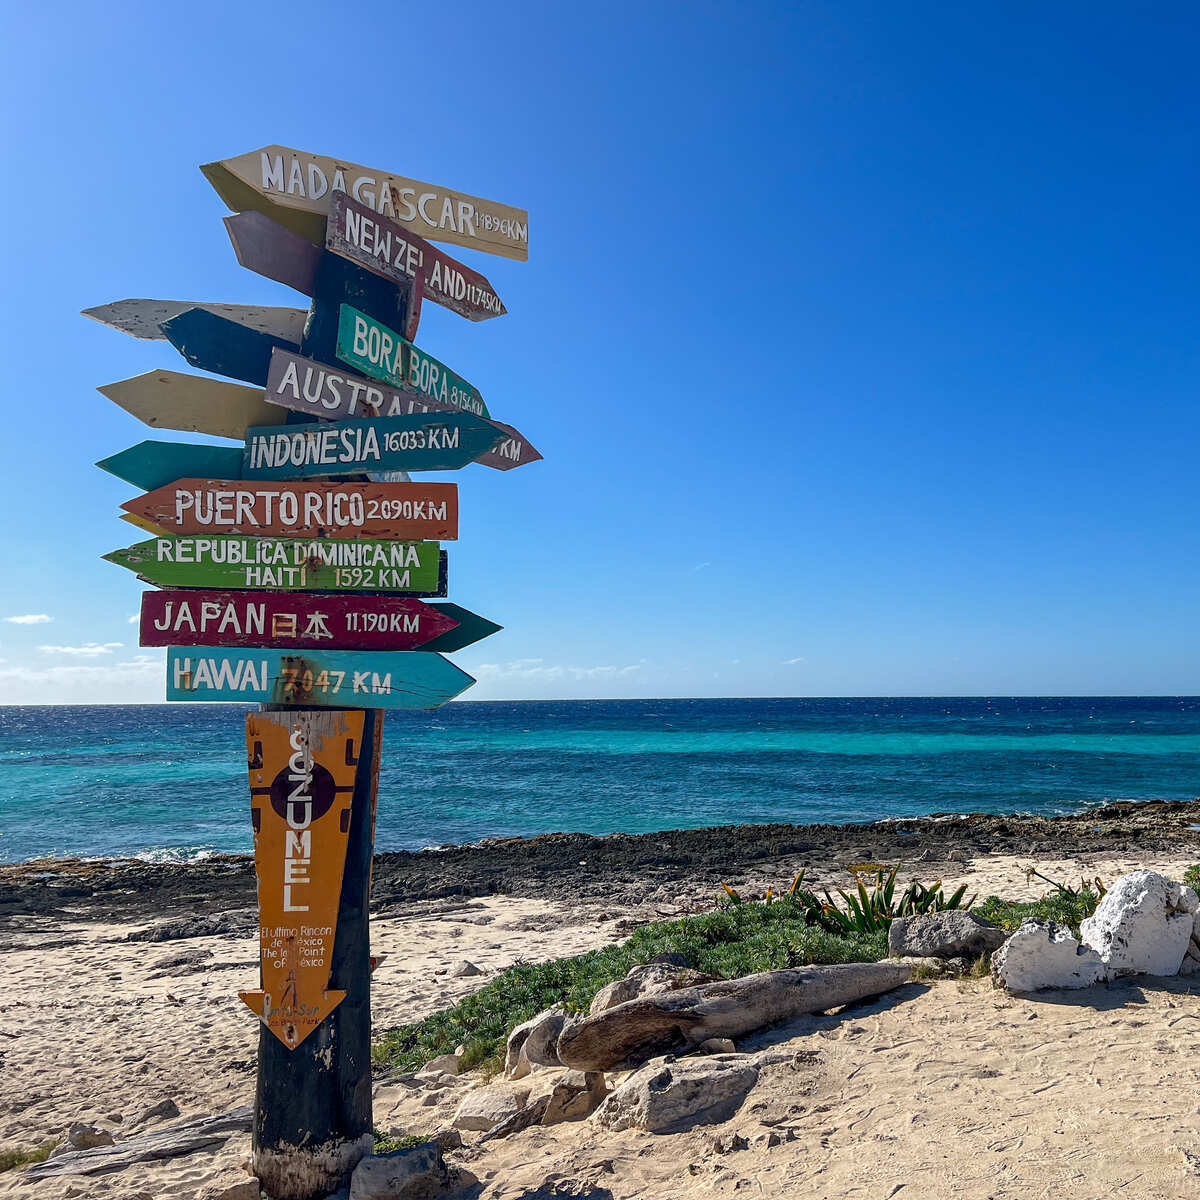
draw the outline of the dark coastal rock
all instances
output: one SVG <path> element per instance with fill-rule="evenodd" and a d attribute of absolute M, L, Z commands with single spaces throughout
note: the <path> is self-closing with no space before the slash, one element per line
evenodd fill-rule
<path fill-rule="evenodd" d="M 955 850 L 970 858 L 993 853 L 1016 853 L 1033 858 L 1162 851 L 1200 856 L 1200 801 L 1115 803 L 1067 817 L 996 816 L 985 814 L 879 822 L 871 825 L 745 825 L 602 837 L 556 833 L 527 839 L 510 838 L 428 852 L 379 854 L 373 862 L 373 904 L 381 912 L 416 901 L 505 894 L 578 903 L 635 904 L 662 887 L 711 894 L 725 881 L 737 886 L 748 874 L 780 885 L 802 866 L 851 862 L 911 863 L 924 853 L 931 862 L 945 862 Z M 57 915 L 72 907 L 73 919 L 142 922 L 151 911 L 167 918 L 220 920 L 234 910 L 245 909 L 252 929 L 256 897 L 250 856 L 221 856 L 185 865 L 134 861 L 43 860 L 0 867 L 0 919 L 32 914 Z"/>
<path fill-rule="evenodd" d="M 254 929 L 257 920 L 253 913 L 246 911 L 208 916 L 184 917 L 159 922 L 147 928 L 133 931 L 126 937 L 126 941 L 162 942 L 182 939 L 217 935 L 246 933 Z"/>

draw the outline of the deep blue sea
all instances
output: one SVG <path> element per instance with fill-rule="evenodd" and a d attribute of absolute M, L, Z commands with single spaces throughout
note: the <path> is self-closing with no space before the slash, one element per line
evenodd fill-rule
<path fill-rule="evenodd" d="M 379 849 L 413 848 L 551 831 L 630 832 L 731 823 L 851 822 L 928 813 L 982 811 L 1061 813 L 1115 799 L 1189 799 L 1200 795 L 1200 698 L 767 699 L 457 703 L 431 713 L 389 713 L 386 719 L 376 841 Z M 219 705 L 0 708 L 0 862 L 52 855 L 190 858 L 218 851 L 251 851 L 242 707 Z"/>

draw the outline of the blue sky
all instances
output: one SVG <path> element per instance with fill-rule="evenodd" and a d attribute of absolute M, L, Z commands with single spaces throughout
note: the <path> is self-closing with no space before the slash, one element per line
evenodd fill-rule
<path fill-rule="evenodd" d="M 446 248 L 487 274 L 508 306 L 508 316 L 478 325 L 426 304 L 418 343 L 479 386 L 495 416 L 520 426 L 547 458 L 515 472 L 461 471 L 462 539 L 451 548 L 451 598 L 507 627 L 454 660 L 480 678 L 470 697 L 1091 693 L 1195 693 L 1198 673 L 1195 467 L 1200 373 L 1194 8 L 1182 5 L 724 4 L 467 4 L 40 5 L 13 10 L 2 49 L 5 261 L 1 343 L 8 369 L 4 566 L 0 581 L 0 684 L 5 702 L 161 700 L 161 651 L 140 651 L 130 622 L 142 585 L 99 555 L 137 539 L 116 513 L 133 491 L 90 464 L 152 434 L 93 389 L 155 367 L 186 368 L 168 344 L 137 342 L 77 316 L 81 308 L 128 296 L 301 305 L 298 295 L 238 267 L 220 221 L 226 211 L 196 166 L 274 142 L 406 174 L 530 210 L 529 263 Z"/>

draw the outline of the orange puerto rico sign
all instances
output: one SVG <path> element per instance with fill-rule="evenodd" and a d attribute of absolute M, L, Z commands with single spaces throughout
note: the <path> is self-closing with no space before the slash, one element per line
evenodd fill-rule
<path fill-rule="evenodd" d="M 364 726 L 364 713 L 340 710 L 255 713 L 247 716 L 246 729 L 259 911 L 261 987 L 238 995 L 289 1050 L 299 1045 L 345 997 L 345 992 L 328 988 L 349 830 L 352 798 Z"/>

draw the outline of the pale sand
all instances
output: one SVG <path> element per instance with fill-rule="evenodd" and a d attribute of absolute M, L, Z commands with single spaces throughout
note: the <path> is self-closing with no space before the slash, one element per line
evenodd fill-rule
<path fill-rule="evenodd" d="M 785 1185 L 798 1197 L 1054 1197 L 1081 1200 L 1104 1196 L 1200 1197 L 1200 990 L 1200 982 L 1142 980 L 1086 992 L 1013 1000 L 980 981 L 915 985 L 842 1018 L 811 1018 L 753 1040 L 817 1052 L 798 1067 L 772 1067 L 731 1122 L 678 1135 L 609 1134 L 586 1122 L 533 1130 L 455 1156 L 485 1182 L 483 1197 L 516 1200 L 557 1178 L 562 1195 L 618 1198 L 769 1193 Z M 170 1096 L 186 1117 L 223 1111 L 252 1100 L 256 1028 L 235 993 L 258 982 L 253 937 L 209 937 L 148 944 L 122 941 L 133 926 L 64 925 L 30 917 L 3 956 L 5 988 L 0 1010 L 0 1145 L 36 1143 L 83 1119 L 127 1137 L 146 1108 Z M 387 956 L 374 978 L 373 1003 L 377 1030 L 443 1008 L 513 963 L 573 954 L 618 939 L 620 911 L 568 910 L 550 902 L 493 897 L 454 905 L 430 903 L 372 921 L 372 949 Z M 191 1197 L 212 1179 L 236 1180 L 249 1138 L 232 1139 L 225 1149 L 94 1179 L 33 1184 L 16 1173 L 0 1175 L 0 1193 L 24 1197 Z M 395 1083 L 377 1087 L 375 1121 L 380 1128 L 426 1132 L 446 1125 L 471 1076 L 437 1094 Z M 954 867 L 973 892 L 1030 899 L 1046 887 L 1025 878 L 1026 859 L 997 855 Z M 1145 867 L 1178 877 L 1191 860 L 1150 855 L 1142 859 L 1040 860 L 1040 871 L 1070 881 Z M 486 971 L 483 977 L 437 976 L 466 958 Z M 203 970 L 161 965 L 182 955 L 208 951 Z M 736 1131 L 750 1148 L 720 1153 L 713 1140 Z M 781 1144 L 764 1145 L 772 1128 Z"/>

